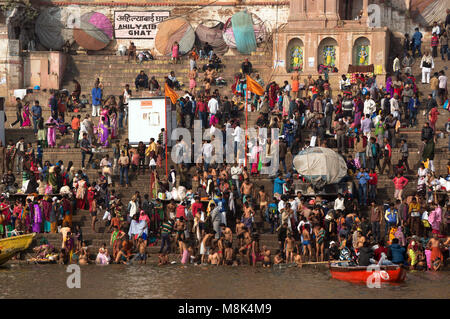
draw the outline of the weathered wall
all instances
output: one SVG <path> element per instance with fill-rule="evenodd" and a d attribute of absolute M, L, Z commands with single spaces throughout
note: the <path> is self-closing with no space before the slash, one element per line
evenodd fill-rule
<path fill-rule="evenodd" d="M 171 11 L 171 17 L 180 16 L 186 18 L 191 24 L 194 29 L 203 21 L 210 20 L 216 20 L 222 22 L 226 22 L 234 13 L 246 9 L 250 12 L 255 14 L 264 22 L 270 32 L 277 24 L 278 26 L 287 22 L 289 7 L 287 1 L 276 0 L 268 1 L 245 1 L 246 5 L 235 5 L 235 1 L 222 1 L 214 2 L 214 5 L 207 5 L 201 6 L 203 1 L 199 1 L 195 2 L 191 1 L 136 1 L 132 3 L 121 1 L 108 1 L 108 6 L 101 1 L 91 1 L 74 2 L 66 1 L 51 1 L 55 5 L 59 5 L 64 12 L 64 15 L 68 15 L 67 11 L 75 9 L 74 5 L 79 5 L 80 16 L 89 11 L 99 12 L 107 16 L 113 23 L 114 19 L 114 11 Z M 140 40 L 132 39 L 138 49 L 154 49 L 154 40 Z M 108 45 L 107 50 L 113 50 L 121 44 L 129 45 L 130 40 L 126 39 L 115 39 Z"/>

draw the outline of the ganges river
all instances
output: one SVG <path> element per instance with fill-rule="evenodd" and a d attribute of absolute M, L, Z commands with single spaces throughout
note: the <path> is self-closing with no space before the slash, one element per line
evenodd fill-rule
<path fill-rule="evenodd" d="M 218 266 L 191 266 L 169 265 L 161 267 L 154 265 L 115 265 L 101 266 L 91 265 L 81 266 L 81 288 L 69 289 L 66 284 L 68 276 L 67 266 L 58 265 L 7 264 L 0 267 L 0 298 L 161 298 L 203 299 L 214 298 L 243 298 L 285 298 L 359 298 L 450 298 L 450 271 L 432 272 L 408 272 L 406 282 L 395 285 L 387 284 L 377 288 L 369 288 L 364 285 L 349 283 L 332 279 L 326 267 L 305 267 L 301 269 L 290 267 L 266 269 L 260 267 L 254 268 L 246 266 L 230 267 Z"/>

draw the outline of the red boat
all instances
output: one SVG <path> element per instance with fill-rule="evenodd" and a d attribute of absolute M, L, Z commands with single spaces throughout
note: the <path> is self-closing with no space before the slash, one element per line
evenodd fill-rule
<path fill-rule="evenodd" d="M 375 285 L 376 283 L 387 282 L 403 282 L 406 278 L 406 269 L 399 265 L 379 266 L 375 265 L 367 266 L 352 266 L 347 263 L 331 263 L 329 266 L 332 278 L 345 281 L 365 283 L 369 285 Z"/>

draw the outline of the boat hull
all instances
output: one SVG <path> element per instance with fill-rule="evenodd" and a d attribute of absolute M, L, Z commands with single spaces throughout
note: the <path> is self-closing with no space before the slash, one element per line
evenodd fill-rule
<path fill-rule="evenodd" d="M 32 241 L 35 236 L 35 232 L 31 234 L 22 235 L 18 236 L 15 236 L 3 239 L 0 240 L 0 265 L 4 264 L 16 254 L 19 252 L 24 250 L 28 248 Z"/>
<path fill-rule="evenodd" d="M 403 282 L 406 278 L 406 269 L 402 267 L 397 265 L 387 266 L 380 266 L 377 270 L 373 267 L 370 268 L 361 266 L 349 267 L 336 266 L 330 265 L 330 271 L 332 278 L 352 282 L 357 282 L 366 283 L 379 278 L 379 282 Z"/>

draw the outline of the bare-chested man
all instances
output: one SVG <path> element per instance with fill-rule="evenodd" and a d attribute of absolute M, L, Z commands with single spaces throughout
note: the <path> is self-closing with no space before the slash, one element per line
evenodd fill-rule
<path fill-rule="evenodd" d="M 294 259 L 294 254 L 295 240 L 292 235 L 293 234 L 289 233 L 285 241 L 285 247 L 286 259 L 286 263 L 293 263 Z"/>
<path fill-rule="evenodd" d="M 224 254 L 224 264 L 230 266 L 233 264 L 234 254 L 233 249 L 231 243 L 227 242 Z"/>
<path fill-rule="evenodd" d="M 245 262 L 244 261 L 244 254 L 247 258 L 247 260 L 250 265 L 250 256 L 252 243 L 252 239 L 250 234 L 247 228 L 245 226 L 244 230 L 245 230 L 243 234 L 243 243 L 239 250 L 239 253 L 241 257 L 241 263 Z"/>
<path fill-rule="evenodd" d="M 212 265 L 219 265 L 220 259 L 217 249 L 216 248 L 213 252 L 213 254 L 210 254 L 208 257 L 208 262 Z"/>
<path fill-rule="evenodd" d="M 258 197 L 260 212 L 262 218 L 264 218 L 264 214 L 268 206 L 268 196 L 265 192 L 264 189 L 264 185 L 260 186 L 260 189 L 258 193 Z"/>
<path fill-rule="evenodd" d="M 240 191 L 242 195 L 246 197 L 245 198 L 251 197 L 253 193 L 253 185 L 248 178 L 247 178 L 241 186 Z"/>
<path fill-rule="evenodd" d="M 303 256 L 306 261 L 306 255 L 308 250 L 309 260 L 310 261 L 311 261 L 312 255 L 311 243 L 310 230 L 310 226 L 309 224 L 305 224 L 302 233 L 303 239 L 302 243 L 303 247 Z"/>
<path fill-rule="evenodd" d="M 245 226 L 241 219 L 237 218 L 236 221 L 236 232 L 237 238 L 239 242 L 239 246 L 240 248 L 243 244 L 244 235 L 245 229 L 244 231 Z"/>
<path fill-rule="evenodd" d="M 215 234 L 215 231 L 211 231 L 211 232 L 206 234 L 202 240 L 201 244 L 200 245 L 200 249 L 201 261 L 202 263 L 206 263 L 207 259 L 207 255 L 209 255 L 209 251 L 211 246 L 212 240 Z"/>
<path fill-rule="evenodd" d="M 276 265 L 281 264 L 283 263 L 283 259 L 282 254 L 280 250 L 277 250 L 276 255 L 274 257 L 274 264 Z"/>
<path fill-rule="evenodd" d="M 302 258 L 300 253 L 296 253 L 298 254 L 295 254 L 294 261 L 297 266 L 297 267 L 302 268 Z"/>
<path fill-rule="evenodd" d="M 176 234 L 175 243 L 178 242 L 179 239 L 183 239 L 184 241 L 185 237 L 184 232 L 186 228 L 186 223 L 184 219 L 185 218 L 181 216 L 179 219 L 177 219 L 174 225 L 174 229 L 176 230 Z"/>
<path fill-rule="evenodd" d="M 225 241 L 231 243 L 233 238 L 231 229 L 224 224 L 222 222 L 220 225 L 221 230 L 221 234 L 225 235 L 224 236 Z"/>
<path fill-rule="evenodd" d="M 267 268 L 271 267 L 271 252 L 265 245 L 262 247 L 263 261 L 263 266 L 264 268 L 268 267 Z"/>
<path fill-rule="evenodd" d="M 441 248 L 442 248 L 442 243 L 438 237 L 438 233 L 433 233 L 433 237 L 429 240 L 428 245 L 427 245 L 430 250 L 431 248 L 431 269 L 435 271 L 439 270 L 443 263 L 443 256 Z"/>

